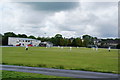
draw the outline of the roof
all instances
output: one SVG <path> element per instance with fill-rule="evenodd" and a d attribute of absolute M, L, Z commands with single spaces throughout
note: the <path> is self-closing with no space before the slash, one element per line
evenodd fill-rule
<path fill-rule="evenodd" d="M 104 40 L 106 41 L 102 41 L 100 42 L 107 43 L 118 43 L 120 41 L 116 40 Z"/>
<path fill-rule="evenodd" d="M 25 40 L 36 40 L 36 39 L 24 38 L 14 37 L 10 37 L 8 38 L 13 38 Z M 39 39 L 38 41 L 40 41 Z"/>

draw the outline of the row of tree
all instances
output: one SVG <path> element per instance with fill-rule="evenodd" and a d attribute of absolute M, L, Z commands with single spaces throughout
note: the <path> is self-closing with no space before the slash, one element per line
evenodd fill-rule
<path fill-rule="evenodd" d="M 25 34 L 16 34 L 12 32 L 8 32 L 6 33 L 2 34 L 4 35 L 0 34 L 0 44 L 3 45 L 8 45 L 8 37 L 13 37 L 28 38 L 40 40 L 43 42 L 45 41 L 50 42 L 52 42 L 54 46 L 71 46 L 78 47 L 76 46 L 81 47 L 87 47 L 89 45 L 97 45 L 98 42 L 96 41 L 100 40 L 96 38 L 98 37 L 93 37 L 89 35 L 84 35 L 83 34 L 82 39 L 80 37 L 76 38 L 71 37 L 73 38 L 66 38 L 61 35 L 62 34 L 57 34 L 53 37 L 49 38 L 51 37 L 36 37 L 32 35 L 28 36 Z M 101 41 L 101 46 L 106 45 L 106 43 L 109 43 L 109 41 L 113 41 L 113 42 L 117 41 L 118 43 L 120 40 L 120 39 L 116 39 L 118 38 L 114 39 L 101 39 L 100 43 Z M 120 47 L 120 46 L 119 42 L 118 44 L 117 46 Z"/>
<path fill-rule="evenodd" d="M 0 42 L 2 42 L 2 46 L 3 45 L 8 45 L 8 37 L 15 37 L 26 38 L 30 38 L 40 40 L 43 42 L 46 41 L 51 42 L 55 45 L 53 46 L 79 46 L 79 47 L 83 46 L 87 46 L 89 44 L 93 44 L 93 39 L 97 39 L 98 38 L 87 35 L 83 35 L 82 37 L 84 38 L 82 40 L 80 37 L 76 38 L 66 38 L 61 35 L 62 34 L 57 34 L 53 37 L 49 38 L 51 37 L 36 37 L 32 35 L 28 36 L 25 34 L 16 34 L 12 32 L 8 32 L 6 33 L 2 34 L 4 35 L 0 34 L 0 35 L 2 39 L 1 38 L 2 41 L 1 40 Z"/>

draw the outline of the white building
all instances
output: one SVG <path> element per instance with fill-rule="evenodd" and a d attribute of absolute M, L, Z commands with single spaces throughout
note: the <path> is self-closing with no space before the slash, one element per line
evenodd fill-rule
<path fill-rule="evenodd" d="M 12 37 L 8 37 L 8 45 L 19 46 L 24 46 L 28 45 L 33 46 L 38 46 L 41 42 L 42 41 L 34 39 L 24 38 Z"/>

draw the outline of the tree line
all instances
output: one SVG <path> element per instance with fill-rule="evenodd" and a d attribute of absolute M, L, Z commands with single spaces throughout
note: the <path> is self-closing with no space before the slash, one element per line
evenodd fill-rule
<path fill-rule="evenodd" d="M 93 37 L 89 35 L 83 35 L 81 39 L 81 37 L 73 38 L 74 37 L 69 38 L 66 38 L 61 35 L 62 34 L 57 34 L 53 37 L 49 38 L 51 37 L 36 37 L 32 35 L 28 36 L 25 34 L 16 34 L 12 32 L 5 32 L 7 33 L 2 34 L 4 35 L 0 34 L 0 44 L 3 45 L 8 45 L 8 37 L 15 37 L 24 38 L 28 38 L 40 40 L 43 42 L 49 42 L 53 43 L 54 46 L 66 46 L 81 47 L 87 47 L 89 45 L 97 45 L 97 39 L 98 41 L 97 37 Z M 111 40 L 114 41 L 113 39 L 101 39 L 101 45 L 104 45 L 105 43 L 106 40 L 107 42 Z M 117 39 L 116 37 L 115 41 L 118 40 L 116 41 L 120 41 L 120 39 Z M 120 43 L 119 45 L 116 45 L 120 47 Z"/>
<path fill-rule="evenodd" d="M 83 38 L 82 40 L 80 37 L 76 38 L 71 37 L 73 38 L 66 38 L 61 35 L 62 34 L 57 34 L 53 37 L 49 38 L 51 37 L 36 37 L 32 35 L 28 36 L 25 34 L 16 34 L 12 32 L 5 32 L 7 33 L 2 34 L 4 35 L 0 34 L 1 38 L 1 41 L 0 42 L 2 42 L 2 45 L 8 45 L 8 37 L 13 37 L 28 38 L 40 40 L 43 42 L 45 41 L 50 42 L 54 44 L 54 46 L 79 46 L 77 47 L 87 46 L 89 44 L 93 44 L 93 39 L 96 39 L 96 37 L 93 37 L 88 35 L 84 35 L 82 36 Z"/>

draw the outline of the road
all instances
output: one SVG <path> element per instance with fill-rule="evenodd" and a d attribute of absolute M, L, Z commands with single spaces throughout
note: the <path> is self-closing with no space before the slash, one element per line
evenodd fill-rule
<path fill-rule="evenodd" d="M 4 70 L 13 71 L 24 72 L 35 73 L 47 75 L 60 76 L 66 77 L 77 78 L 118 78 L 118 74 L 106 73 L 95 72 L 85 71 L 71 70 L 58 69 L 46 68 L 31 67 L 21 66 L 7 65 L 0 65 L 0 67 L 3 67 L 1 68 L 0 69 Z M 114 79 L 117 80 L 119 79 Z"/>

